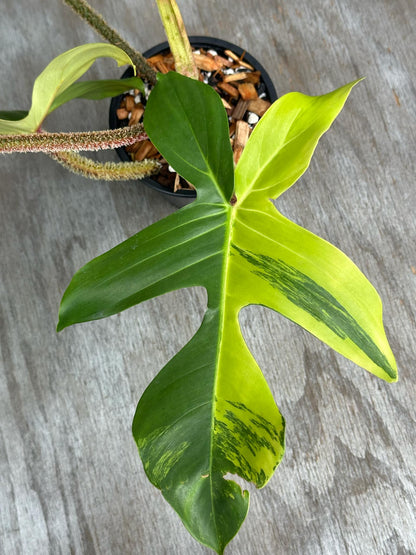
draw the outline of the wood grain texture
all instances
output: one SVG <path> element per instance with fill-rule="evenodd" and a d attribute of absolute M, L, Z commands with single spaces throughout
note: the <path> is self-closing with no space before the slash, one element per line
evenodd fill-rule
<path fill-rule="evenodd" d="M 250 306 L 241 316 L 245 335 L 287 420 L 287 454 L 272 480 L 261 492 L 252 491 L 250 515 L 227 551 L 229 555 L 416 554 L 415 422 L 416 292 L 415 84 L 414 3 L 410 0 L 377 0 L 373 2 L 330 0 L 259 1 L 251 0 L 181 0 L 180 5 L 189 33 L 216 36 L 238 43 L 260 59 L 270 73 L 280 95 L 295 89 L 310 94 L 322 94 L 364 74 L 368 78 L 354 90 L 343 113 L 319 146 L 309 171 L 277 204 L 284 214 L 341 247 L 376 285 L 384 302 L 385 325 L 399 364 L 400 382 L 388 386 L 333 352 L 293 324 L 265 309 Z M 163 198 L 135 183 L 115 184 L 89 182 L 68 173 L 44 155 L 13 155 L 0 158 L 1 326 L 0 434 L 0 552 L 6 554 L 209 554 L 193 540 L 157 490 L 147 482 L 129 429 L 137 401 L 152 377 L 196 331 L 207 299 L 201 289 L 183 290 L 149 302 L 110 319 L 75 327 L 57 335 L 55 329 L 60 298 L 73 273 L 86 261 L 175 209 Z M 91 30 L 57 0 L 15 0 L 1 5 L 0 36 L 3 55 L 0 69 L 1 109 L 23 109 L 29 107 L 33 80 L 52 58 L 75 45 L 97 40 Z M 146 0 L 90 1 L 140 50 L 164 39 L 155 4 Z M 50 116 L 48 130 L 106 129 L 108 102 L 75 101 Z M 108 78 L 119 72 L 109 60 L 100 62 L 90 71 L 91 78 Z"/>

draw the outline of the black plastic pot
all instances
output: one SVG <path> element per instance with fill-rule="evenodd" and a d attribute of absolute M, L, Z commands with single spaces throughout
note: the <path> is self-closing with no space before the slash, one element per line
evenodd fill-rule
<path fill-rule="evenodd" d="M 189 36 L 191 44 L 194 48 L 215 49 L 220 55 L 226 50 L 230 50 L 240 57 L 244 54 L 244 61 L 253 66 L 256 71 L 260 71 L 261 75 L 260 85 L 264 90 L 269 101 L 274 102 L 277 98 L 277 94 L 273 84 L 269 76 L 263 67 L 254 57 L 247 53 L 241 48 L 229 42 L 214 38 L 201 36 Z M 195 191 L 187 190 L 181 190 L 177 192 L 172 191 L 157 182 L 153 177 L 149 177 L 142 180 L 147 186 L 164 194 L 169 196 L 171 201 L 177 206 L 182 206 L 190 202 L 196 195 Z M 111 129 L 117 128 L 123 126 L 122 122 L 118 118 L 116 113 L 123 99 L 124 95 L 120 95 L 111 99 L 109 123 Z M 160 53 L 169 52 L 169 46 L 168 42 L 163 42 L 144 52 L 144 57 L 148 58 Z M 131 161 L 130 156 L 124 147 L 115 150 L 122 161 Z M 130 67 L 123 73 L 122 78 L 133 77 L 133 69 Z"/>

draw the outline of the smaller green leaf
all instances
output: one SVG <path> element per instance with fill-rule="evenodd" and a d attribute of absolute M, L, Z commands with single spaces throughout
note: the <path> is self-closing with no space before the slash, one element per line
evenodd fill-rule
<path fill-rule="evenodd" d="M 211 201 L 228 202 L 233 192 L 234 182 L 234 173 L 232 153 L 229 139 L 227 115 L 218 95 L 212 88 L 194 80 L 173 72 L 158 75 L 158 81 L 149 98 L 144 117 L 145 129 L 154 144 L 180 175 L 193 184 L 198 184 L 197 193 L 199 201 L 209 194 Z"/>
<path fill-rule="evenodd" d="M 103 43 L 94 43 L 80 46 L 65 52 L 52 60 L 35 81 L 32 94 L 32 105 L 26 117 L 20 120 L 12 122 L 6 119 L 0 119 L 0 134 L 15 134 L 36 132 L 49 111 L 55 99 L 65 91 L 89 69 L 96 59 L 103 57 L 110 57 L 116 60 L 119 65 L 132 64 L 131 60 L 124 51 L 115 46 Z"/>
<path fill-rule="evenodd" d="M 56 97 L 50 108 L 48 114 L 63 104 L 69 101 L 77 98 L 81 98 L 93 100 L 98 100 L 119 95 L 130 89 L 138 89 L 144 93 L 144 85 L 142 80 L 138 76 L 125 79 L 103 80 L 88 81 L 78 82 L 73 84 L 62 93 Z"/>
<path fill-rule="evenodd" d="M 28 112 L 29 111 L 19 110 L 14 110 L 12 111 L 0 111 L 0 119 L 3 119 L 9 121 L 17 121 L 21 120 L 27 116 Z"/>

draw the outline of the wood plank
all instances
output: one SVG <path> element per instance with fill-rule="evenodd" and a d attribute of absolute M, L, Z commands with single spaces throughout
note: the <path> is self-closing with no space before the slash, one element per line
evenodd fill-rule
<path fill-rule="evenodd" d="M 364 74 L 368 78 L 354 89 L 343 114 L 324 138 L 307 173 L 277 204 L 284 214 L 341 247 L 376 285 L 383 299 L 386 328 L 399 364 L 400 382 L 390 386 L 365 373 L 280 316 L 258 306 L 243 310 L 241 318 L 246 338 L 266 376 L 287 422 L 287 453 L 275 476 L 261 492 L 252 490 L 250 516 L 226 552 L 230 555 L 402 554 L 416 552 L 415 367 L 416 353 L 415 284 L 416 205 L 415 170 L 414 7 L 410 0 L 377 3 L 306 0 L 287 2 L 240 0 L 237 15 L 234 2 L 184 2 L 180 6 L 189 32 L 233 40 L 258 58 L 269 71 L 279 94 L 294 90 L 320 95 Z M 8 155 L 0 158 L 1 327 L 0 434 L 0 551 L 6 554 L 65 553 L 202 555 L 212 552 L 193 541 L 171 508 L 146 479 L 129 430 L 136 403 L 150 380 L 197 329 L 204 309 L 205 293 L 200 289 L 181 291 L 150 301 L 119 316 L 55 333 L 59 300 L 74 271 L 91 258 L 175 209 L 167 200 L 135 183 L 109 184 L 89 182 L 68 173 L 44 155 Z M 5 53 L 0 69 L 1 109 L 28 109 L 33 81 L 54 55 L 84 42 L 98 40 L 64 5 L 33 0 L 30 10 L 23 0 L 3 4 L 0 35 Z M 155 4 L 146 0 L 125 0 L 121 4 L 94 0 L 93 5 L 140 50 L 164 40 Z M 55 112 L 48 121 L 49 130 L 106 128 L 108 102 L 75 101 Z M 108 78 L 121 72 L 106 59 L 92 68 L 90 78 Z"/>

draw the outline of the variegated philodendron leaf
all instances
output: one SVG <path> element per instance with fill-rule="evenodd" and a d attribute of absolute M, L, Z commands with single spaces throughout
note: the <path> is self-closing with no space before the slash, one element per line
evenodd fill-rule
<path fill-rule="evenodd" d="M 117 61 L 118 65 L 133 64 L 131 60 L 124 51 L 115 46 L 103 43 L 93 43 L 76 47 L 54 58 L 36 79 L 33 88 L 31 109 L 27 112 L 12 111 L 0 113 L 0 135 L 10 135 L 36 132 L 47 115 L 63 103 L 75 98 L 83 98 L 98 99 L 119 94 L 130 88 L 141 88 L 142 82 L 137 78 L 132 78 L 128 86 L 121 80 L 88 81 L 79 83 L 75 83 L 91 66 L 95 60 L 101 57 L 110 57 Z"/>
<path fill-rule="evenodd" d="M 48 115 L 57 108 L 63 104 L 71 100 L 80 98 L 94 100 L 98 100 L 119 95 L 130 89 L 137 89 L 144 92 L 144 85 L 142 80 L 136 76 L 124 79 L 97 80 L 91 81 L 91 80 L 74 83 L 57 96 L 51 105 L 48 110 Z M 10 111 L 0 111 L 0 135 L 3 134 L 1 130 L 2 120 L 9 122 L 22 120 L 28 115 L 28 111 L 16 110 Z M 6 134 L 10 134 L 10 129 L 8 126 Z"/>
<path fill-rule="evenodd" d="M 176 510 L 193 537 L 220 553 L 239 529 L 248 509 L 248 493 L 225 475 L 236 474 L 259 487 L 266 485 L 284 452 L 284 422 L 264 378 L 243 339 L 238 320 L 240 309 L 249 304 L 267 305 L 304 327 L 342 354 L 388 382 L 397 380 L 396 366 L 383 329 L 380 299 L 370 283 L 350 260 L 335 247 L 284 218 L 270 201 L 292 185 L 306 169 L 319 139 L 339 113 L 354 83 L 318 98 L 292 93 L 280 98 L 257 123 L 234 173 L 227 118 L 218 95 L 209 87 L 174 73 L 161 75 L 146 107 L 145 128 L 155 145 L 174 168 L 197 187 L 197 201 L 144 230 L 85 266 L 75 275 L 62 300 L 58 330 L 75 323 L 109 316 L 143 301 L 172 290 L 197 285 L 206 287 L 209 303 L 200 329 L 187 345 L 164 367 L 140 399 L 132 428 L 147 475 Z"/>

